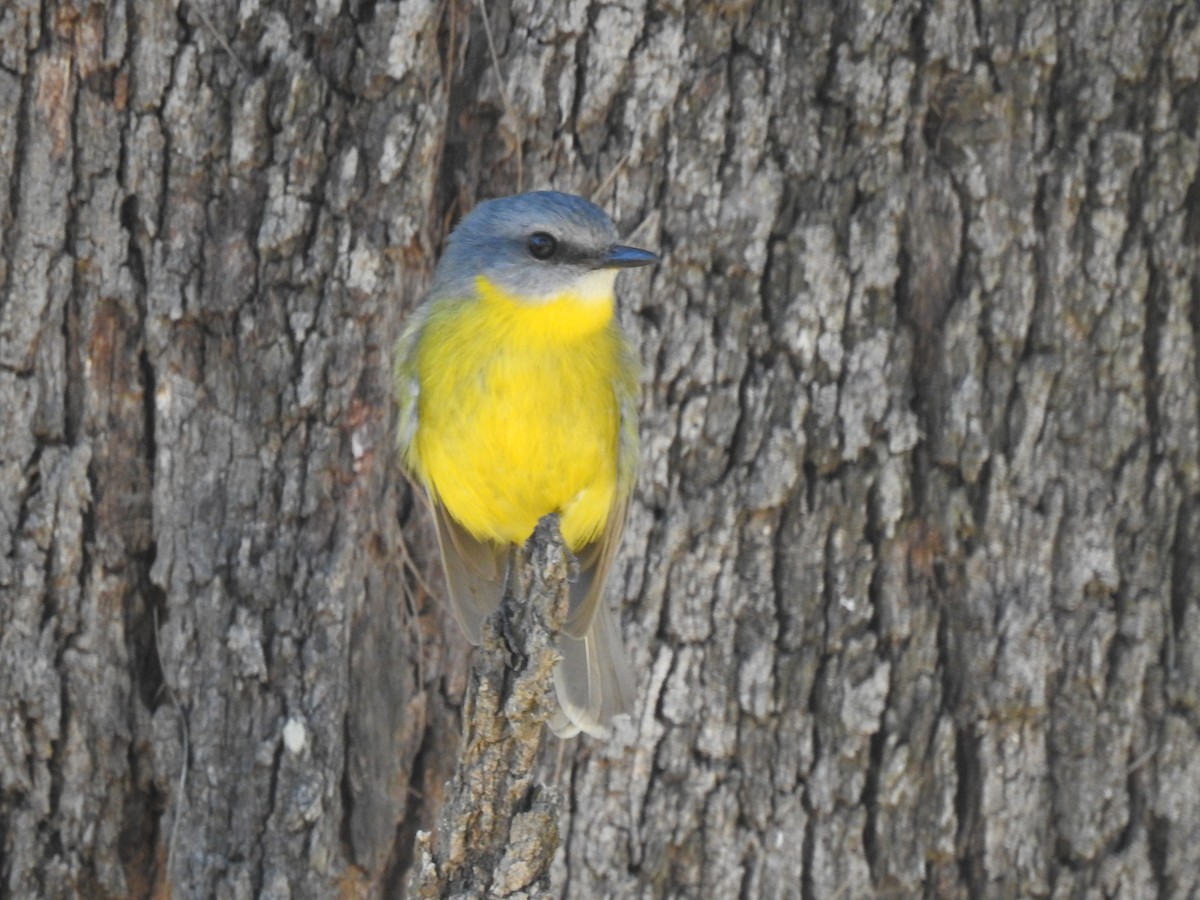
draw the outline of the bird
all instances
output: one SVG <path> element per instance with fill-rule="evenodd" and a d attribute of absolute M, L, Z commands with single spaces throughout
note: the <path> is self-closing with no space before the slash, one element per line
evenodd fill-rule
<path fill-rule="evenodd" d="M 481 642 L 482 623 L 500 604 L 515 550 L 529 538 L 541 517 L 556 512 L 564 542 L 578 562 L 553 678 L 558 705 L 548 723 L 562 739 L 582 733 L 609 738 L 613 717 L 632 708 L 634 689 L 630 667 L 604 589 L 625 525 L 637 469 L 639 360 L 615 315 L 615 281 L 621 270 L 658 263 L 658 254 L 618 243 L 617 227 L 602 209 L 580 196 L 553 191 L 535 191 L 480 202 L 451 232 L 427 292 L 396 345 L 394 375 L 398 412 L 397 439 L 402 466 L 431 502 L 452 613 L 472 644 Z"/>

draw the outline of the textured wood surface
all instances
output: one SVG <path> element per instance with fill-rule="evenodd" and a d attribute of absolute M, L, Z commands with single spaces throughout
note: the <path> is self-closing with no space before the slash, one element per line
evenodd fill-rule
<path fill-rule="evenodd" d="M 568 613 L 570 568 L 555 514 L 543 518 L 517 559 L 499 608 L 485 621 L 482 643 L 475 654 L 463 706 L 463 738 L 454 773 L 434 832 L 418 831 L 408 896 L 425 900 L 447 897 L 533 898 L 549 896 L 551 864 L 558 848 L 562 802 L 558 792 L 536 782 L 535 758 L 549 730 L 544 726 L 557 709 L 553 673 L 560 656 L 555 646 Z"/>
<path fill-rule="evenodd" d="M 1200 12 L 1168 0 L 938 3 L 486 3 L 469 2 L 13 0 L 0 9 L 0 895 L 8 897 L 393 897 L 407 884 L 415 832 L 435 824 L 457 752 L 468 653 L 441 605 L 429 521 L 398 473 L 391 446 L 390 349 L 452 221 L 479 198 L 542 186 L 588 194 L 613 214 L 625 235 L 665 255 L 655 272 L 625 276 L 621 309 L 644 357 L 642 472 L 612 590 L 639 681 L 640 707 L 613 743 L 548 741 L 537 779 L 559 778 L 564 801 L 552 890 L 567 897 L 1188 897 L 1200 891 L 1200 264 Z"/>

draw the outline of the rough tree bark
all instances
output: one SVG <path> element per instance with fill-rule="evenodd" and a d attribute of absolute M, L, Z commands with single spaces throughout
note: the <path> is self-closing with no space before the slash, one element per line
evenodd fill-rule
<path fill-rule="evenodd" d="M 643 471 L 613 589 L 639 680 L 640 707 L 616 742 L 567 745 L 556 890 L 570 897 L 1188 897 L 1200 891 L 1200 265 L 1200 16 L 1194 3 L 1160 0 L 663 3 L 510 2 L 482 3 L 365 0 L 11 0 L 0 9 L 0 889 L 4 897 L 396 897 L 408 879 L 415 831 L 434 824 L 456 753 L 466 653 L 440 605 L 429 530 L 394 464 L 388 380 L 390 345 L 421 290 L 448 224 L 477 198 L 543 185 L 590 194 L 665 262 L 625 285 L 624 312 L 644 354 Z"/>
<path fill-rule="evenodd" d="M 473 662 L 463 710 L 463 739 L 455 772 L 436 826 L 436 841 L 428 831 L 419 831 L 409 897 L 425 899 L 481 896 L 525 898 L 546 897 L 551 865 L 559 844 L 560 795 L 536 783 L 536 758 L 545 734 L 545 724 L 556 708 L 553 671 L 560 657 L 555 646 L 567 617 L 570 569 L 555 515 L 543 519 L 517 560 L 504 599 L 485 624 L 483 640 Z"/>

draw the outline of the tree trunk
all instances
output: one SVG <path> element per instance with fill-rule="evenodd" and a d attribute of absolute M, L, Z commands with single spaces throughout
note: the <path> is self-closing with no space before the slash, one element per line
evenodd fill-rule
<path fill-rule="evenodd" d="M 14 0 L 0 21 L 0 897 L 395 897 L 408 882 L 416 831 L 434 827 L 457 752 L 468 651 L 442 604 L 430 523 L 400 475 L 391 437 L 390 348 L 425 285 L 447 228 L 479 198 L 544 186 L 590 195 L 665 260 L 652 275 L 624 276 L 623 313 L 645 359 L 642 474 L 611 590 L 638 676 L 640 705 L 614 742 L 545 740 L 538 779 L 564 792 L 554 888 L 566 897 L 1189 897 L 1200 889 L 1200 180 L 1200 14 L 1193 3 L 1103 2 L 600 4 L 450 1 Z"/>

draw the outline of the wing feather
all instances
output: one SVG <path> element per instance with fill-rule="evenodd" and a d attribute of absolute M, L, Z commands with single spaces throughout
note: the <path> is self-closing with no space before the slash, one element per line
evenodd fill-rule
<path fill-rule="evenodd" d="M 511 549 L 486 541 L 480 541 L 453 519 L 436 497 L 430 496 L 430 502 L 435 515 L 439 548 L 447 583 L 451 609 L 457 622 L 473 644 L 480 644 L 482 623 L 499 605 L 503 595 Z"/>
<path fill-rule="evenodd" d="M 595 541 L 577 550 L 580 573 L 572 588 L 570 608 L 565 628 L 566 633 L 578 639 L 584 636 L 603 601 L 607 578 L 619 547 L 628 515 L 629 501 L 634 487 L 639 451 L 637 415 L 637 366 L 628 347 L 623 347 L 622 377 L 614 386 L 617 396 L 620 420 L 618 433 L 616 489 L 614 503 L 602 532 Z"/>
<path fill-rule="evenodd" d="M 578 550 L 579 576 L 572 585 L 569 615 L 559 645 L 563 657 L 554 672 L 556 693 L 560 707 L 549 723 L 556 734 L 564 738 L 583 732 L 606 739 L 613 716 L 631 711 L 635 694 L 632 672 L 614 617 L 605 598 L 605 586 L 623 534 L 636 475 L 638 456 L 637 393 L 637 363 L 626 346 L 621 377 L 615 386 L 620 414 L 616 496 L 604 529 L 596 541 Z"/>

